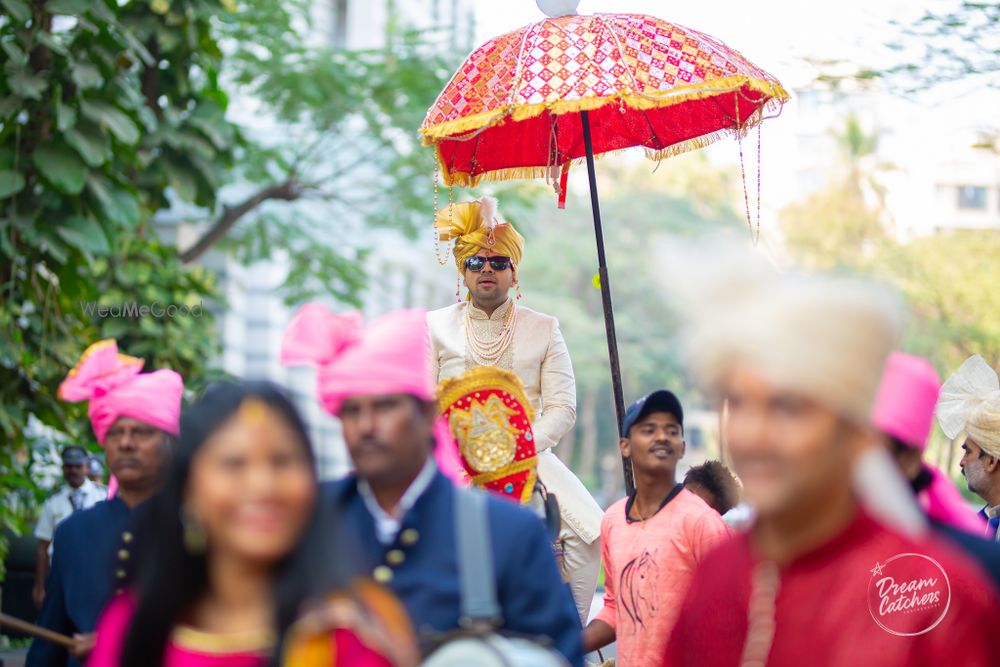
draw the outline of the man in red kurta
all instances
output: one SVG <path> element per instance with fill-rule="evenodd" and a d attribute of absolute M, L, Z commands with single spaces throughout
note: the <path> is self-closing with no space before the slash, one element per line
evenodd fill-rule
<path fill-rule="evenodd" d="M 820 665 L 855 667 L 974 666 L 998 664 L 1000 641 L 995 625 L 1000 613 L 1000 600 L 977 566 L 949 546 L 932 540 L 915 508 L 904 503 L 905 488 L 871 435 L 869 416 L 883 365 L 897 338 L 895 303 L 869 287 L 840 280 L 775 275 L 768 270 L 724 267 L 711 277 L 686 276 L 691 290 L 706 290 L 689 323 L 689 356 L 696 372 L 729 405 L 724 435 L 747 501 L 755 507 L 757 518 L 749 532 L 723 545 L 702 562 L 694 577 L 666 651 L 664 665 L 710 667 Z M 872 516 L 894 518 L 893 528 Z"/>

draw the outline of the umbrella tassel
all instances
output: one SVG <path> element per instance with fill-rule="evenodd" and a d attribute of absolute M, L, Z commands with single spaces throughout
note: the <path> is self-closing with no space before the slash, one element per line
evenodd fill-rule
<path fill-rule="evenodd" d="M 568 160 L 562 167 L 558 188 L 558 209 L 566 209 L 567 188 L 568 184 L 568 174 L 570 166 L 570 162 Z"/>
<path fill-rule="evenodd" d="M 440 266 L 445 266 L 449 262 L 448 255 L 448 246 L 446 245 L 443 256 L 441 249 L 441 241 L 439 232 L 436 225 L 432 225 L 434 230 L 435 256 Z M 434 220 L 436 220 L 439 210 L 439 193 L 440 167 L 436 162 L 434 173 L 434 189 L 433 193 L 434 215 Z"/>
<path fill-rule="evenodd" d="M 755 245 L 759 244 L 760 239 L 761 219 L 761 137 L 761 126 L 759 123 L 757 126 L 757 201 L 756 236 Z"/>
<path fill-rule="evenodd" d="M 748 189 L 747 186 L 744 153 L 742 144 L 743 130 L 740 120 L 739 105 L 739 100 L 737 96 L 735 102 L 736 122 L 737 140 L 739 153 L 741 173 L 741 177 L 743 188 L 746 218 L 752 241 L 755 246 L 759 240 L 759 213 L 758 216 L 758 232 L 755 239 L 753 223 L 751 218 Z M 760 171 L 758 162 L 758 187 L 759 185 L 759 175 Z M 758 207 L 759 205 L 759 189 L 758 191 Z M 758 157 L 759 155 L 759 143 L 758 145 Z"/>

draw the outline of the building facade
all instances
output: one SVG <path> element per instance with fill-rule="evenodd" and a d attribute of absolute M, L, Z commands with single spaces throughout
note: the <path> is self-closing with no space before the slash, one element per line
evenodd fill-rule
<path fill-rule="evenodd" d="M 810 89 L 797 91 L 791 103 L 795 129 L 793 160 L 776 168 L 784 173 L 782 192 L 788 200 L 802 198 L 828 185 L 832 166 L 843 160 L 836 135 L 843 132 L 847 117 L 853 115 L 865 133 L 878 137 L 876 152 L 861 166 L 880 187 L 882 200 L 872 204 L 884 204 L 886 229 L 898 241 L 904 243 L 922 237 L 965 230 L 1000 229 L 1000 153 L 980 147 L 978 105 L 964 105 L 959 101 L 937 105 L 921 104 L 877 91 L 842 92 Z"/>

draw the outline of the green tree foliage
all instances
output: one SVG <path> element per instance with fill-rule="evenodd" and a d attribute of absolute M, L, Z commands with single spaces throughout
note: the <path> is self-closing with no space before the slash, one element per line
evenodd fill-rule
<path fill-rule="evenodd" d="M 970 355 L 979 354 L 994 362 L 1000 358 L 1000 297 L 989 286 L 1000 280 L 1000 235 L 991 231 L 961 231 L 917 240 L 902 246 L 890 246 L 882 255 L 881 273 L 899 286 L 909 301 L 914 318 L 907 341 L 908 348 L 935 361 L 939 369 L 945 372 L 952 372 Z"/>
<path fill-rule="evenodd" d="M 876 254 L 886 235 L 879 211 L 866 201 L 861 190 L 848 180 L 842 179 L 783 209 L 779 217 L 786 244 L 799 264 L 808 269 L 827 270 L 849 267 L 857 269 L 872 265 L 876 260 Z"/>
<path fill-rule="evenodd" d="M 1000 322 L 998 304 L 990 289 L 983 289 L 1000 271 L 1000 236 L 994 231 L 959 231 L 899 244 L 887 234 L 885 210 L 878 195 L 878 163 L 872 160 L 878 136 L 865 134 L 850 115 L 837 135 L 841 162 L 831 169 L 831 179 L 825 187 L 783 210 L 780 217 L 787 247 L 796 262 L 809 269 L 860 271 L 894 283 L 907 297 L 913 316 L 906 343 L 908 348 L 933 360 L 942 371 L 956 368 L 966 357 L 978 352 L 990 358 L 1000 358 Z"/>
<path fill-rule="evenodd" d="M 0 400 L 4 407 L 0 421 L 0 466 L 11 485 L 33 494 L 32 457 L 26 455 L 29 416 L 81 443 L 91 440 L 82 405 L 66 405 L 55 399 L 57 386 L 86 344 L 110 334 L 123 338 L 123 345 L 145 350 L 148 368 L 171 365 L 182 373 L 199 372 L 215 348 L 210 316 L 198 323 L 147 319 L 130 324 L 88 315 L 81 306 L 123 298 L 171 303 L 210 296 L 210 281 L 182 269 L 175 252 L 151 239 L 148 224 L 153 214 L 168 205 L 168 192 L 197 205 L 212 205 L 224 174 L 231 166 L 238 132 L 223 118 L 227 100 L 217 76 L 222 56 L 212 32 L 213 21 L 226 11 L 220 3 L 207 1 L 132 3 L 122 6 L 107 0 L 52 0 L 46 3 L 4 0 L 0 31 L 3 64 L 0 79 Z M 12 503 L 3 503 L 3 522 L 14 525 L 25 518 L 11 514 Z"/>
<path fill-rule="evenodd" d="M 275 3 L 268 0 L 252 0 L 241 4 L 235 20 L 226 27 L 227 43 L 234 45 L 228 68 L 242 94 L 270 113 L 270 125 L 247 131 L 255 140 L 241 155 L 234 177 L 250 188 L 250 194 L 202 211 L 207 231 L 193 246 L 182 251 L 184 261 L 192 261 L 228 234 L 227 247 L 248 263 L 280 253 L 292 260 L 292 269 L 283 289 L 289 302 L 298 302 L 322 294 L 356 304 L 365 279 L 358 262 L 365 256 L 354 241 L 360 228 L 394 228 L 412 236 L 429 223 L 434 167 L 432 152 L 420 147 L 416 129 L 453 70 L 456 57 L 441 47 L 438 30 L 423 32 L 391 28 L 385 47 L 351 52 L 318 47 L 300 38 L 297 25 L 307 20 L 310 2 Z"/>
<path fill-rule="evenodd" d="M 828 184 L 799 202 L 792 203 L 780 213 L 779 220 L 786 244 L 799 264 L 808 269 L 827 270 L 849 267 L 857 269 L 871 266 L 879 250 L 886 242 L 884 191 L 878 180 L 879 172 L 886 167 L 878 163 L 875 155 L 878 144 L 878 133 L 866 133 L 855 115 L 851 114 L 846 119 L 841 129 L 833 133 L 838 150 L 839 160 L 832 170 Z"/>
<path fill-rule="evenodd" d="M 0 466 L 5 492 L 20 487 L 26 496 L 40 496 L 33 471 L 45 447 L 32 447 L 29 420 L 79 442 L 91 441 L 83 407 L 56 400 L 57 386 L 88 343 L 113 335 L 127 352 L 145 358 L 147 369 L 169 366 L 183 373 L 190 387 L 203 383 L 218 346 L 209 309 L 217 307 L 213 276 L 193 262 L 216 246 L 250 262 L 281 253 L 293 262 L 286 293 L 291 301 L 322 293 L 354 303 L 365 283 L 354 233 L 363 226 L 380 225 L 411 231 L 430 214 L 433 163 L 429 151 L 419 150 L 415 128 L 450 72 L 450 61 L 430 36 L 400 31 L 385 49 L 356 52 L 334 51 L 305 36 L 311 4 L 305 0 L 137 0 L 0 0 L 0 403 Z M 133 302 L 144 304 L 205 305 L 200 317 L 149 318 L 103 317 L 87 308 Z M 203 234 L 192 246 L 178 248 L 157 239 L 158 215 L 170 209 L 171 220 L 200 223 Z M 24 528 L 24 517 L 3 503 L 0 520 Z"/>

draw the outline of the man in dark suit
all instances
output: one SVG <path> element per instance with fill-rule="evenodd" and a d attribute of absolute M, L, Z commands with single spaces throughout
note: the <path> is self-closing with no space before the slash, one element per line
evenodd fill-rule
<path fill-rule="evenodd" d="M 341 418 L 343 434 L 357 472 L 324 488 L 321 502 L 338 509 L 344 544 L 354 548 L 362 571 L 393 590 L 405 606 L 426 650 L 446 633 L 461 628 L 461 594 L 454 513 L 457 489 L 435 464 L 435 424 L 439 415 L 426 363 L 427 327 L 422 311 L 406 311 L 381 317 L 362 330 L 358 320 L 336 316 L 310 304 L 292 322 L 282 344 L 285 363 L 316 363 L 320 399 L 326 409 Z M 562 581 L 543 522 L 534 514 L 512 502 L 489 495 L 487 510 L 497 598 L 501 613 L 499 632 L 536 638 L 551 645 L 576 667 L 583 664 L 580 621 L 568 586 Z"/>
<path fill-rule="evenodd" d="M 116 590 L 116 581 L 124 580 L 133 548 L 129 517 L 156 491 L 171 450 L 171 436 L 178 435 L 183 384 L 179 375 L 167 369 L 140 375 L 141 360 L 119 355 L 113 341 L 101 341 L 90 348 L 60 388 L 60 397 L 66 400 L 90 400 L 88 413 L 98 440 L 106 450 L 106 461 L 119 486 L 115 497 L 69 516 L 55 531 L 53 556 L 38 625 L 74 638 L 75 644 L 71 650 L 37 638 L 33 643 L 26 659 L 26 667 L 79 667 L 94 645 L 94 630 L 101 612 Z"/>

